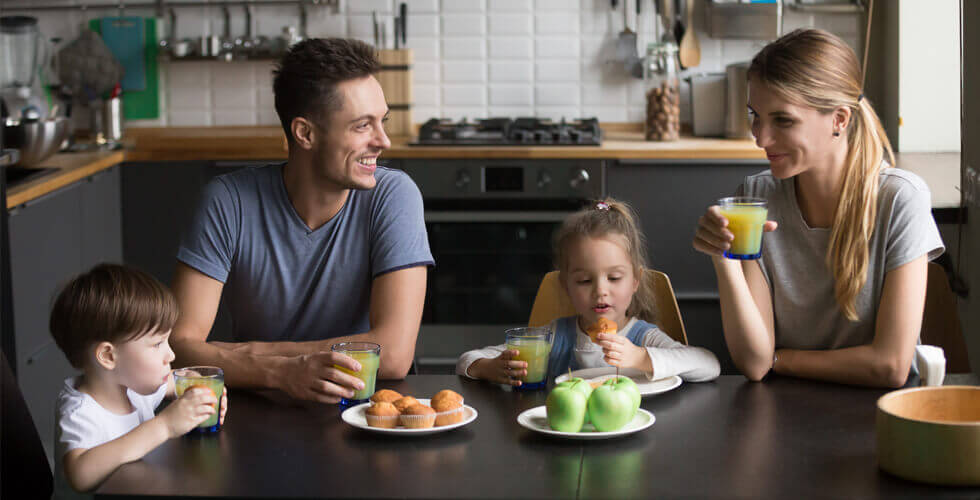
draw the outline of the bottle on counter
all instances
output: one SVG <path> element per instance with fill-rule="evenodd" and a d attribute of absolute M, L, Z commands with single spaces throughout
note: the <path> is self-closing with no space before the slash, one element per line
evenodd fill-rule
<path fill-rule="evenodd" d="M 646 101 L 645 136 L 646 140 L 663 141 L 670 141 L 679 139 L 680 127 L 678 49 L 675 43 L 668 41 L 649 43 L 644 61 L 644 77 Z"/>

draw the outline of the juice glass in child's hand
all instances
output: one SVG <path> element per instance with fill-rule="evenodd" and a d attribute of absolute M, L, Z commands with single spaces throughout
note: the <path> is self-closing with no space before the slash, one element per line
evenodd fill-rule
<path fill-rule="evenodd" d="M 338 370 L 356 377 L 364 383 L 364 388 L 355 392 L 351 399 L 341 398 L 340 405 L 342 410 L 368 401 L 375 391 L 375 385 L 380 363 L 380 354 L 381 346 L 375 343 L 367 342 L 344 342 L 332 345 L 331 351 L 344 354 L 356 360 L 362 368 L 358 371 L 353 371 L 338 365 L 334 365 Z"/>
<path fill-rule="evenodd" d="M 722 214 L 728 221 L 728 230 L 733 234 L 734 238 L 729 249 L 724 252 L 725 257 L 732 259 L 745 260 L 757 259 L 761 257 L 761 244 L 764 224 L 767 217 L 767 200 L 759 198 L 747 197 L 730 197 L 720 199 L 718 203 Z"/>
<path fill-rule="evenodd" d="M 186 390 L 196 387 L 203 387 L 211 390 L 218 402 L 212 415 L 190 433 L 208 433 L 217 431 L 220 427 L 221 402 L 224 389 L 224 377 L 223 372 L 219 367 L 203 366 L 196 366 L 174 370 L 176 397 L 181 397 Z"/>
<path fill-rule="evenodd" d="M 520 327 L 506 330 L 506 346 L 508 350 L 518 350 L 518 355 L 512 359 L 527 362 L 526 375 L 521 379 L 522 384 L 514 389 L 521 390 L 533 390 L 543 388 L 546 384 L 546 379 L 548 371 L 548 363 L 552 345 L 553 333 L 548 327 Z"/>

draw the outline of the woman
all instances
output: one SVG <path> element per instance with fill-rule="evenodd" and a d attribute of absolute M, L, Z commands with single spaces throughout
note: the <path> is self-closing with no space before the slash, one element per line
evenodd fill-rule
<path fill-rule="evenodd" d="M 696 250 L 711 255 L 718 281 L 725 338 L 735 364 L 750 380 L 759 380 L 771 370 L 780 374 L 876 387 L 899 387 L 906 383 L 919 334 L 926 290 L 927 262 L 945 251 L 931 212 L 930 192 L 922 179 L 895 167 L 891 146 L 876 114 L 861 90 L 861 68 L 853 51 L 840 39 L 826 31 L 796 30 L 769 44 L 755 56 L 748 71 L 749 111 L 757 145 L 765 149 L 771 170 L 746 178 L 738 194 L 768 199 L 769 209 L 762 259 L 753 261 L 728 260 L 722 256 L 733 238 L 718 207 L 712 205 L 700 219 L 693 243 Z"/>

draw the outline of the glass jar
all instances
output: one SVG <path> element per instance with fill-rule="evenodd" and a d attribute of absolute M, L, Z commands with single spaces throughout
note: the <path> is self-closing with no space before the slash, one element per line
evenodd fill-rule
<path fill-rule="evenodd" d="M 670 141 L 679 139 L 680 124 L 678 59 L 677 61 L 678 47 L 672 42 L 649 43 L 644 61 L 644 78 L 646 102 L 645 136 L 646 140 L 663 141 Z"/>

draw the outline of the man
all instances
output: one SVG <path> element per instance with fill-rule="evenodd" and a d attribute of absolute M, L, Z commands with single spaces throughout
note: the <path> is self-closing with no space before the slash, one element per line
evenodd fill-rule
<path fill-rule="evenodd" d="M 331 345 L 345 341 L 370 341 L 382 345 L 380 377 L 403 378 L 412 364 L 424 300 L 427 266 L 434 264 L 427 242 L 420 191 L 406 174 L 375 165 L 380 153 L 391 145 L 383 129 L 388 110 L 381 87 L 373 75 L 380 69 L 371 47 L 359 41 L 340 39 L 310 39 L 291 47 L 274 73 L 275 106 L 288 140 L 288 160 L 285 164 L 243 169 L 218 177 L 207 186 L 201 206 L 181 245 L 173 286 L 182 313 L 171 338 L 178 365 L 214 365 L 223 368 L 229 386 L 280 389 L 296 398 L 331 403 L 363 386 L 359 380 L 337 369 L 335 365 L 359 371 L 359 364 L 350 357 L 330 352 Z M 234 343 L 206 342 L 223 295 L 232 315 Z"/>

